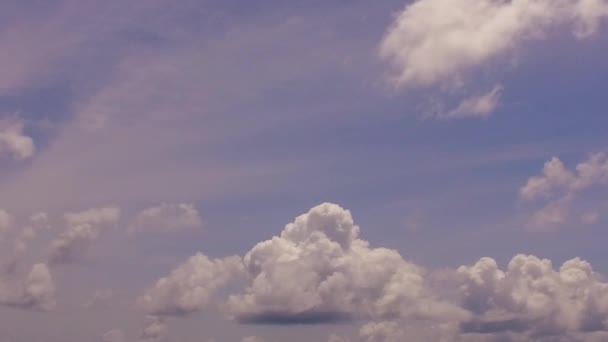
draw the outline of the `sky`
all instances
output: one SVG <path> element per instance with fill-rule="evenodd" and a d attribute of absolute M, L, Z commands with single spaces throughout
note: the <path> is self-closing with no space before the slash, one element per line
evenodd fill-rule
<path fill-rule="evenodd" d="M 0 342 L 311 342 L 401 342 L 405 341 L 486 342 L 596 342 L 608 340 L 608 254 L 603 233 L 608 221 L 608 126 L 606 86 L 608 71 L 608 0 L 310 0 L 306 1 L 178 0 L 119 1 L 113 0 L 1 1 L 0 7 Z"/>

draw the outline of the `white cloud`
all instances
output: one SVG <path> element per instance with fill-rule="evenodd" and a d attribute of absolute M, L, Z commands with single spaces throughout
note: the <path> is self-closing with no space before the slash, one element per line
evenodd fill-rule
<path fill-rule="evenodd" d="M 457 81 L 467 72 L 498 57 L 509 53 L 521 47 L 527 41 L 543 39 L 550 29 L 561 24 L 573 24 L 576 35 L 583 38 L 597 31 L 601 19 L 608 16 L 608 2 L 601 0 L 522 0 L 508 1 L 486 0 L 418 0 L 406 6 L 398 15 L 381 42 L 380 55 L 392 65 L 394 73 L 393 78 L 397 85 L 429 86 Z"/>
<path fill-rule="evenodd" d="M 516 332 L 526 337 L 564 336 L 597 331 L 608 331 L 608 283 L 602 282 L 600 277 L 593 271 L 590 264 L 577 258 L 567 261 L 557 270 L 553 270 L 551 261 L 532 256 L 518 255 L 511 260 L 505 272 L 499 269 L 496 262 L 490 258 L 483 258 L 473 265 L 460 267 L 457 272 L 460 278 L 457 283 L 462 299 L 462 306 L 475 315 L 473 320 L 464 323 L 460 326 L 463 332 L 492 335 L 507 332 Z"/>
<path fill-rule="evenodd" d="M 201 227 L 202 225 L 202 220 L 199 213 L 193 204 L 181 203 L 161 203 L 160 205 L 148 208 L 142 211 L 138 214 L 128 229 L 133 232 L 144 231 L 175 232 Z"/>
<path fill-rule="evenodd" d="M 24 280 L 16 284 L 10 279 L 0 279 L 0 304 L 14 307 L 40 310 L 47 311 L 54 309 L 55 305 L 55 287 L 53 278 L 46 264 L 39 263 L 34 265 L 29 273 Z"/>
<path fill-rule="evenodd" d="M 227 306 L 229 312 L 239 321 L 249 323 L 274 324 L 323 323 L 362 317 L 409 316 L 450 316 L 463 314 L 459 310 L 435 301 L 424 285 L 424 271 L 417 266 L 404 260 L 396 251 L 383 248 L 370 248 L 367 242 L 358 238 L 359 228 L 353 221 L 350 212 L 334 204 L 326 203 L 313 208 L 307 213 L 297 217 L 293 223 L 288 224 L 280 235 L 259 243 L 243 257 L 249 283 L 244 293 L 230 296 Z"/>
<path fill-rule="evenodd" d="M 527 201 L 540 200 L 548 202 L 545 206 L 534 213 L 530 221 L 530 226 L 535 229 L 551 229 L 568 221 L 572 208 L 572 202 L 584 191 L 596 186 L 602 186 L 608 184 L 608 155 L 604 153 L 597 153 L 592 155 L 585 161 L 578 164 L 574 170 L 568 170 L 560 159 L 555 157 L 545 163 L 541 176 L 530 177 L 526 184 L 520 188 L 519 193 L 521 198 Z"/>
<path fill-rule="evenodd" d="M 162 278 L 139 299 L 140 304 L 151 314 L 160 315 L 181 315 L 198 311 L 205 307 L 217 289 L 222 286 L 236 275 L 242 272 L 242 260 L 238 257 L 230 257 L 222 259 L 210 259 L 204 255 L 199 253 L 189 258 L 184 264 L 176 268 L 166 277 Z"/>
<path fill-rule="evenodd" d="M 8 122 L 0 122 L 0 157 L 8 155 L 16 159 L 26 159 L 34 155 L 35 149 L 34 142 L 32 138 L 24 134 L 25 122 L 18 120 L 13 120 Z"/>
<path fill-rule="evenodd" d="M 120 209 L 116 207 L 110 206 L 108 207 L 96 208 L 74 213 L 67 213 L 64 218 L 68 226 L 66 230 L 57 238 L 51 242 L 49 257 L 49 263 L 66 263 L 76 261 L 85 254 L 93 241 L 97 239 L 102 228 L 108 226 L 115 224 L 120 218 Z"/>
<path fill-rule="evenodd" d="M 492 115 L 499 105 L 503 87 L 500 85 L 496 85 L 488 92 L 478 96 L 473 96 L 462 100 L 457 107 L 449 111 L 445 115 L 441 115 L 440 118 L 449 119 L 455 119 L 475 117 L 480 118 L 486 118 Z"/>
<path fill-rule="evenodd" d="M 324 203 L 299 216 L 277 236 L 257 244 L 242 258 L 211 259 L 199 253 L 156 283 L 140 300 L 149 313 L 157 315 L 182 315 L 203 309 L 221 287 L 226 285 L 236 274 L 247 273 L 245 289 L 229 297 L 225 307 L 228 313 L 239 322 L 257 324 L 307 324 L 328 323 L 343 319 L 356 318 L 364 320 L 359 332 L 359 340 L 367 342 L 394 342 L 406 340 L 461 341 L 553 341 L 558 335 L 561 341 L 600 341 L 608 335 L 608 286 L 589 263 L 577 258 L 567 261 L 556 271 L 550 261 L 527 255 L 517 255 L 509 263 L 505 270 L 501 270 L 493 258 L 482 258 L 472 265 L 432 272 L 406 261 L 395 251 L 383 248 L 371 248 L 367 242 L 359 238 L 359 227 L 355 224 L 349 211 L 334 204 Z M 329 342 L 349 341 L 337 335 L 331 335 Z"/>

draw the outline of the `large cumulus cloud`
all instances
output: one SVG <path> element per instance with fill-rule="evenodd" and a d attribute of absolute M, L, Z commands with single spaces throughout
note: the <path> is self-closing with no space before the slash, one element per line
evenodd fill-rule
<path fill-rule="evenodd" d="M 325 203 L 313 208 L 307 213 L 297 217 L 293 223 L 288 224 L 280 235 L 259 243 L 245 255 L 244 262 L 249 281 L 246 291 L 229 297 L 227 308 L 238 321 L 248 323 L 284 324 L 303 323 L 328 323 L 350 318 L 401 316 L 421 317 L 463 314 L 459 310 L 435 300 L 424 284 L 424 271 L 419 267 L 404 260 L 398 252 L 383 248 L 371 248 L 367 242 L 359 238 L 359 227 L 355 225 L 350 212 L 335 204 Z"/>
<path fill-rule="evenodd" d="M 460 267 L 457 271 L 458 275 L 463 307 L 475 314 L 475 319 L 462 324 L 463 331 L 478 333 L 521 332 L 533 336 L 551 336 L 602 331 L 608 331 L 608 285 L 593 270 L 590 264 L 577 258 L 567 261 L 557 270 L 553 269 L 551 261 L 533 256 L 517 255 L 510 262 L 505 270 L 500 270 L 495 261 L 489 258 L 483 258 L 473 265 Z"/>

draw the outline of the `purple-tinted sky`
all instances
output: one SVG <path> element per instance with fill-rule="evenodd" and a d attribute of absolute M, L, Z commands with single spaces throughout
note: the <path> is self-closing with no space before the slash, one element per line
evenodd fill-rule
<path fill-rule="evenodd" d="M 608 220 L 608 125 L 606 87 L 608 70 L 608 0 L 236 1 L 4 0 L 0 10 L 0 342 L 164 341 L 179 342 L 307 342 L 498 341 L 591 342 L 608 341 L 608 263 L 604 233 Z"/>

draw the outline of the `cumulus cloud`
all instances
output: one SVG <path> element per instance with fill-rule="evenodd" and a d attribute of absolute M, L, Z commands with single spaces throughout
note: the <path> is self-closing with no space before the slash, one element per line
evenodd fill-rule
<path fill-rule="evenodd" d="M 172 203 L 161 203 L 160 205 L 148 208 L 142 211 L 138 214 L 128 229 L 133 232 L 145 231 L 174 232 L 201 227 L 202 221 L 199 213 L 193 204 L 181 203 L 174 204 Z"/>
<path fill-rule="evenodd" d="M 96 208 L 74 213 L 67 213 L 64 217 L 68 228 L 57 238 L 51 242 L 49 257 L 49 263 L 59 264 L 72 262 L 77 260 L 83 256 L 88 250 L 92 242 L 97 239 L 102 228 L 115 224 L 120 219 L 120 209 L 109 205 L 108 207 Z"/>
<path fill-rule="evenodd" d="M 10 156 L 16 159 L 26 159 L 34 155 L 35 149 L 34 142 L 32 138 L 24 134 L 25 123 L 20 120 L 15 120 L 8 122 L 0 122 L 0 157 L 5 156 Z"/>
<path fill-rule="evenodd" d="M 572 202 L 584 191 L 596 186 L 608 185 L 608 155 L 604 153 L 597 153 L 592 155 L 585 161 L 578 164 L 574 170 L 569 170 L 559 158 L 555 157 L 545 163 L 541 175 L 529 178 L 526 184 L 520 188 L 519 193 L 521 198 L 526 201 L 542 200 L 548 202 L 545 206 L 534 213 L 530 221 L 530 227 L 537 229 L 550 229 L 566 222 L 570 216 Z M 597 219 L 593 214 L 586 219 Z"/>
<path fill-rule="evenodd" d="M 406 316 L 419 317 L 463 314 L 459 310 L 435 301 L 424 285 L 424 273 L 421 268 L 404 260 L 396 251 L 383 248 L 370 248 L 366 241 L 359 239 L 359 227 L 354 223 L 350 212 L 335 204 L 325 203 L 313 208 L 287 225 L 280 235 L 259 243 L 244 257 L 245 270 L 250 281 L 244 293 L 230 296 L 227 305 L 228 310 L 239 322 L 259 324 L 304 324 L 329 323 L 347 319 L 365 317 Z"/>
<path fill-rule="evenodd" d="M 386 33 L 380 45 L 380 56 L 391 64 L 394 72 L 393 77 L 395 84 L 413 86 L 430 86 L 459 80 L 465 73 L 500 56 L 522 47 L 527 41 L 543 39 L 550 29 L 558 25 L 572 24 L 577 37 L 586 37 L 596 32 L 602 19 L 608 16 L 608 3 L 603 0 L 522 0 L 508 1 L 486 0 L 419 0 L 407 5 L 398 15 Z"/>
<path fill-rule="evenodd" d="M 473 96 L 463 100 L 460 103 L 457 107 L 440 116 L 440 118 L 447 119 L 455 119 L 476 117 L 479 118 L 486 118 L 492 115 L 499 105 L 500 100 L 503 87 L 500 85 L 496 85 L 488 92 L 478 96 Z"/>
<path fill-rule="evenodd" d="M 600 341 L 608 335 L 608 283 L 604 282 L 601 276 L 595 273 L 589 263 L 577 258 L 566 261 L 559 269 L 554 269 L 551 261 L 528 255 L 517 255 L 509 263 L 505 270 L 501 270 L 493 258 L 482 258 L 472 265 L 460 267 L 441 276 L 442 282 L 440 287 L 434 289 L 436 296 L 468 312 L 469 316 L 448 320 L 443 317 L 430 317 L 426 320 L 398 319 L 366 322 L 360 327 L 359 336 L 362 341 L 373 342 L 392 342 L 413 340 L 430 341 L 477 341 L 481 342 L 500 341 Z"/>
<path fill-rule="evenodd" d="M 139 299 L 140 304 L 151 314 L 158 315 L 182 315 L 198 311 L 205 307 L 217 289 L 242 272 L 242 263 L 241 258 L 236 256 L 219 259 L 211 259 L 201 253 L 197 253 L 170 273 L 167 277 L 162 278 Z"/>
<path fill-rule="evenodd" d="M 577 258 L 567 261 L 556 271 L 551 261 L 528 255 L 516 255 L 503 271 L 493 258 L 483 257 L 473 264 L 453 269 L 431 271 L 406 261 L 394 250 L 372 247 L 359 237 L 360 228 L 355 224 L 350 212 L 335 204 L 325 203 L 312 208 L 287 225 L 279 235 L 255 245 L 243 258 L 211 259 L 198 253 L 150 288 L 140 300 L 149 313 L 155 315 L 182 315 L 203 309 L 222 286 L 226 285 L 236 274 L 245 274 L 245 288 L 229 296 L 224 308 L 233 319 L 246 324 L 308 324 L 331 323 L 347 319 L 356 319 L 363 322 L 359 331 L 359 340 L 369 342 L 394 342 L 407 340 L 460 341 L 600 341 L 608 335 L 608 284 L 594 271 L 589 263 Z M 333 342 L 350 340 L 333 334 L 328 340 Z"/>
<path fill-rule="evenodd" d="M 55 287 L 53 278 L 46 264 L 39 263 L 34 265 L 28 275 L 21 281 L 15 281 L 12 279 L 0 279 L 0 304 L 14 307 L 47 311 L 52 310 L 55 306 Z"/>
<path fill-rule="evenodd" d="M 517 255 L 509 263 L 506 270 L 500 270 L 495 260 L 484 257 L 472 266 L 462 266 L 457 271 L 459 288 L 463 307 L 474 314 L 474 319 L 462 323 L 461 328 L 463 332 L 480 334 L 515 333 L 525 337 L 574 336 L 581 334 L 608 330 L 608 283 L 602 282 L 601 277 L 594 272 L 590 264 L 577 258 L 565 262 L 558 270 L 554 270 L 550 260 L 524 255 Z"/>

